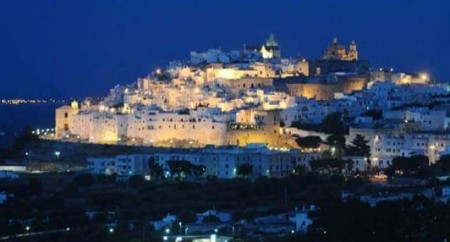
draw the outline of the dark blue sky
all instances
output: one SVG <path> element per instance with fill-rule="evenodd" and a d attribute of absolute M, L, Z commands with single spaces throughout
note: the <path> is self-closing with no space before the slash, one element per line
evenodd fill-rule
<path fill-rule="evenodd" d="M 448 0 L 291 0 L 263 1 L 249 0 L 145 0 L 38 0 L 5 0 L 0 2 L 0 97 L 68 97 L 97 96 L 106 94 L 107 90 L 115 84 L 135 81 L 137 77 L 145 75 L 155 67 L 164 65 L 172 59 L 187 59 L 191 50 L 204 50 L 211 47 L 239 48 L 246 43 L 259 43 L 266 39 L 270 32 L 274 32 L 280 43 L 284 55 L 300 54 L 309 58 L 319 57 L 335 35 L 346 45 L 353 39 L 357 41 L 361 57 L 370 60 L 373 66 L 382 66 L 411 71 L 429 71 L 442 80 L 450 80 L 450 5 Z"/>

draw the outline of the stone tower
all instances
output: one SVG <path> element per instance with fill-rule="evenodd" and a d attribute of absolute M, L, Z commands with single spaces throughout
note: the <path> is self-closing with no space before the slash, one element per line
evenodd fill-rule
<path fill-rule="evenodd" d="M 349 50 L 347 55 L 347 59 L 350 60 L 358 60 L 358 55 L 357 46 L 354 40 L 352 40 L 351 45 L 350 43 Z"/>

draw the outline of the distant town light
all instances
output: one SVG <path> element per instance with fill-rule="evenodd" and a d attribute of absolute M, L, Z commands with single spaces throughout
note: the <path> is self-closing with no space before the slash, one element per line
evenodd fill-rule
<path fill-rule="evenodd" d="M 423 81 L 427 81 L 429 78 L 428 74 L 426 73 L 421 73 L 420 75 L 420 79 Z"/>

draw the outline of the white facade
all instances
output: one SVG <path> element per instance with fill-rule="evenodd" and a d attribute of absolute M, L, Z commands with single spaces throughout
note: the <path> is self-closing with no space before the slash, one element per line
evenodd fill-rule
<path fill-rule="evenodd" d="M 237 172 L 239 165 L 248 164 L 252 165 L 252 177 L 268 176 L 269 177 L 283 177 L 292 173 L 296 165 L 302 165 L 309 166 L 309 160 L 318 156 L 308 156 L 296 150 L 285 151 L 277 150 L 272 150 L 258 146 L 249 147 L 247 148 L 220 148 L 185 150 L 158 152 L 151 154 L 144 154 L 122 155 L 110 158 L 88 158 L 88 164 L 90 173 L 107 175 L 116 174 L 127 176 L 134 175 L 142 175 L 149 174 L 149 161 L 155 162 L 163 168 L 165 174 L 170 174 L 170 170 L 167 162 L 171 160 L 184 160 L 196 165 L 200 165 L 205 167 L 204 177 L 209 176 L 215 176 L 221 179 L 230 179 L 238 176 Z"/>
<path fill-rule="evenodd" d="M 91 174 L 102 175 L 109 175 L 116 174 L 124 176 L 141 175 L 148 174 L 148 160 L 145 159 L 145 156 L 139 155 L 122 155 L 112 158 L 88 158 L 88 164 L 89 170 Z"/>

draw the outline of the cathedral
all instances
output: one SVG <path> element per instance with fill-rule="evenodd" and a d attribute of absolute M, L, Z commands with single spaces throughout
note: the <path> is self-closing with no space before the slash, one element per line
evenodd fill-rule
<path fill-rule="evenodd" d="M 248 54 L 251 53 L 263 58 L 264 59 L 281 58 L 281 55 L 280 46 L 278 42 L 275 38 L 273 34 L 271 34 L 264 44 L 260 45 L 245 45 L 244 48 L 244 52 Z"/>
<path fill-rule="evenodd" d="M 271 34 L 269 38 L 264 45 L 261 46 L 261 50 L 260 51 L 264 59 L 279 58 L 281 57 L 280 48 L 280 47 L 277 40 L 275 38 L 273 34 Z"/>
<path fill-rule="evenodd" d="M 323 59 L 328 60 L 334 60 L 353 61 L 357 61 L 358 59 L 358 54 L 357 47 L 355 41 L 352 41 L 347 52 L 345 46 L 341 45 L 339 45 L 337 38 L 334 38 L 333 42 L 326 50 L 323 56 Z"/>

